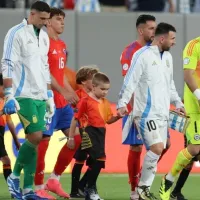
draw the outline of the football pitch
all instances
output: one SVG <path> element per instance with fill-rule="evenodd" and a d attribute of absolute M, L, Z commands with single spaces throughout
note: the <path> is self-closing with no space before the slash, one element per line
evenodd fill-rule
<path fill-rule="evenodd" d="M 108 200 L 129 200 L 129 192 L 130 188 L 127 182 L 127 175 L 125 174 L 101 174 L 98 181 L 98 188 L 99 194 L 103 199 Z M 191 175 L 188 180 L 183 190 L 183 194 L 190 200 L 199 200 L 200 198 L 200 191 L 199 187 L 200 183 L 200 176 L 198 175 Z M 11 199 L 6 186 L 3 176 L 3 174 L 0 174 L 0 200 L 6 200 Z M 71 177 L 69 174 L 64 174 L 61 179 L 62 184 L 64 189 L 68 192 L 70 191 L 70 187 Z M 158 198 L 158 192 L 162 175 L 157 175 L 151 190 Z"/>

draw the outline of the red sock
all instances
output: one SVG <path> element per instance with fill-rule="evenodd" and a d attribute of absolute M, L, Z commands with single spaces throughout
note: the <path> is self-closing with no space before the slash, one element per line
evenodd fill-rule
<path fill-rule="evenodd" d="M 134 191 L 137 186 L 139 180 L 140 166 L 140 158 L 141 152 L 137 152 L 135 151 L 129 150 L 128 161 L 128 168 L 129 178 L 129 182 L 131 185 L 131 190 Z"/>
<path fill-rule="evenodd" d="M 164 149 L 158 161 L 159 162 L 168 150 L 170 148 L 165 148 L 167 149 Z"/>
<path fill-rule="evenodd" d="M 41 141 L 38 146 L 37 159 L 36 171 L 35 176 L 35 180 L 34 178 L 35 185 L 42 185 L 44 182 L 44 176 L 45 162 L 45 158 L 46 152 L 48 148 L 49 144 L 49 140 L 41 140 Z"/>
<path fill-rule="evenodd" d="M 74 155 L 76 151 L 79 147 L 81 143 L 81 137 L 80 135 L 76 135 L 75 137 L 74 135 L 75 146 L 76 147 L 72 150 L 67 147 L 67 143 L 64 145 L 59 154 L 57 160 L 56 164 L 54 168 L 54 173 L 57 175 L 61 175 L 64 171 L 66 168 L 70 163 L 73 158 Z"/>

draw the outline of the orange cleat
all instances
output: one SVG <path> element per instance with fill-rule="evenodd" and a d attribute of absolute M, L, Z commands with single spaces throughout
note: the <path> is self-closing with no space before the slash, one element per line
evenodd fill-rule
<path fill-rule="evenodd" d="M 46 184 L 45 189 L 54 193 L 61 197 L 69 199 L 67 198 L 70 198 L 70 195 L 65 192 L 62 188 L 61 183 L 56 179 L 48 179 L 47 183 Z"/>
<path fill-rule="evenodd" d="M 43 189 L 38 189 L 40 190 L 36 190 L 35 192 L 37 195 L 38 196 L 44 198 L 46 198 L 50 200 L 55 200 L 57 199 L 49 194 L 48 193 L 48 192 Z"/>

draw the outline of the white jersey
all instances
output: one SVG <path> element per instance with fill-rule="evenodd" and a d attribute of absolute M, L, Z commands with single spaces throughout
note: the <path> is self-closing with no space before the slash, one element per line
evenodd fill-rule
<path fill-rule="evenodd" d="M 101 11 L 99 1 L 97 0 L 77 0 L 76 2 L 75 9 L 76 11 L 83 12 L 99 12 Z"/>
<path fill-rule="evenodd" d="M 8 32 L 5 38 L 4 45 L 4 49 L 2 61 L 2 67 L 1 69 L 4 79 L 8 78 L 12 78 L 13 84 L 13 89 L 15 97 L 20 97 L 36 99 L 41 100 L 47 100 L 47 83 L 49 84 L 51 83 L 49 69 L 48 60 L 49 42 L 49 38 L 46 32 L 41 29 L 38 37 L 36 36 L 33 25 L 28 25 L 25 18 L 22 23 L 11 28 Z"/>
<path fill-rule="evenodd" d="M 169 116 L 170 103 L 174 103 L 177 108 L 183 107 L 181 100 L 176 90 L 173 79 L 173 63 L 171 54 L 167 51 L 164 51 L 161 58 L 161 54 L 159 51 L 158 46 L 145 46 L 136 52 L 133 56 L 130 69 L 125 77 L 123 85 L 119 95 L 119 98 L 117 107 L 120 108 L 126 106 L 129 102 L 133 93 L 134 93 L 134 103 L 133 116 L 136 117 L 142 118 L 157 119 L 168 120 Z"/>

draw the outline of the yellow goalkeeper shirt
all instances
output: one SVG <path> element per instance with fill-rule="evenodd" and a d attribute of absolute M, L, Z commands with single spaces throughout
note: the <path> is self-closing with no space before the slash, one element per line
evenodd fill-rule
<path fill-rule="evenodd" d="M 198 37 L 188 42 L 183 52 L 183 65 L 184 69 L 190 69 L 195 70 L 194 77 L 198 86 L 199 89 L 200 87 L 200 37 Z M 194 95 L 190 90 L 186 84 L 185 83 L 184 90 L 184 103 L 186 111 L 187 114 L 198 113 L 200 113 L 200 107 L 197 99 Z"/>

